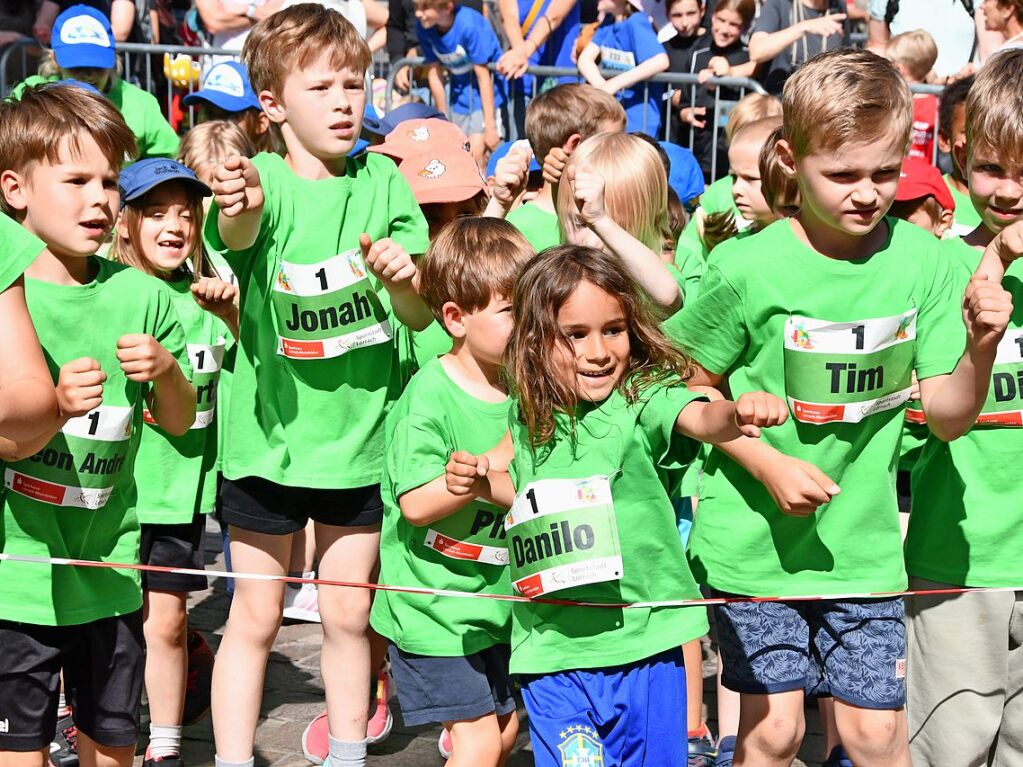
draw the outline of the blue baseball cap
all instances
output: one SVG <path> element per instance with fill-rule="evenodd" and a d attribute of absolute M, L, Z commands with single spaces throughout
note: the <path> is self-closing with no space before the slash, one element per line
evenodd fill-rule
<path fill-rule="evenodd" d="M 488 161 L 486 169 L 486 173 L 488 177 L 493 177 L 495 173 L 497 162 L 505 156 L 516 142 L 514 141 L 509 141 L 498 146 L 491 155 Z M 530 161 L 529 172 L 537 172 L 543 170 L 534 155 Z"/>
<path fill-rule="evenodd" d="M 695 198 L 704 193 L 705 187 L 704 175 L 698 161 L 691 150 L 676 144 L 660 140 L 659 145 L 664 149 L 670 161 L 671 168 L 668 180 L 669 185 L 676 193 L 682 202 L 687 205 Z"/>
<path fill-rule="evenodd" d="M 91 68 L 98 69 L 111 69 L 115 67 L 115 40 L 109 18 L 94 8 L 84 5 L 74 5 L 66 10 L 57 17 L 51 35 L 51 46 L 58 64 L 63 69 Z"/>
<path fill-rule="evenodd" d="M 212 196 L 212 190 L 197 177 L 193 171 L 180 163 L 166 158 L 147 158 L 123 169 L 119 176 L 119 186 L 122 208 L 128 203 L 142 196 L 160 184 L 174 180 L 186 183 L 203 197 Z"/>
<path fill-rule="evenodd" d="M 252 88 L 244 65 L 236 61 L 219 62 L 211 67 L 204 78 L 200 90 L 185 96 L 182 100 L 183 105 L 190 106 L 199 101 L 205 101 L 220 109 L 229 112 L 239 112 L 249 109 L 261 109 L 260 103 Z"/>
<path fill-rule="evenodd" d="M 431 106 L 417 102 L 408 102 L 393 109 L 383 117 L 375 114 L 371 117 L 368 111 L 363 124 L 364 130 L 377 135 L 386 136 L 395 129 L 398 124 L 408 120 L 437 118 L 447 120 L 446 115 Z"/>
<path fill-rule="evenodd" d="M 95 95 L 100 96 L 105 98 L 105 95 L 91 84 L 70 78 L 50 82 L 45 84 L 42 88 L 61 87 L 76 87 L 87 91 Z"/>

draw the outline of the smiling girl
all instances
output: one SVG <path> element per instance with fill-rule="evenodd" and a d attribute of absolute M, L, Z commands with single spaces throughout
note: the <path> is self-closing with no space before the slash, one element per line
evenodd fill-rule
<path fill-rule="evenodd" d="M 660 331 L 642 295 L 617 258 L 587 247 L 563 246 L 546 250 L 525 266 L 514 291 L 515 330 L 506 357 L 516 399 L 505 441 L 484 457 L 455 452 L 448 466 L 448 487 L 454 493 L 482 495 L 511 510 L 505 520 L 513 585 L 524 595 L 611 604 L 692 598 L 699 594 L 685 558 L 668 492 L 672 474 L 694 460 L 701 441 L 728 442 L 786 420 L 784 402 L 761 392 L 734 403 L 709 401 L 684 386 L 692 364 Z M 685 763 L 688 747 L 685 730 L 686 678 L 680 643 L 706 633 L 705 610 L 638 607 L 629 609 L 567 606 L 531 602 L 514 604 L 511 671 L 521 675 L 536 765 L 550 767 L 588 756 L 592 763 L 622 764 L 661 765 Z"/>

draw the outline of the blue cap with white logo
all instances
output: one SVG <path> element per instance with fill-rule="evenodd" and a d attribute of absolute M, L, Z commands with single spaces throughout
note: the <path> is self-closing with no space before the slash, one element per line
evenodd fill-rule
<path fill-rule="evenodd" d="M 426 119 L 430 118 L 447 119 L 445 115 L 431 106 L 416 102 L 408 102 L 395 108 L 384 117 L 375 114 L 375 109 L 372 117 L 368 113 L 364 120 L 363 129 L 376 135 L 385 136 L 394 130 L 396 126 L 402 122 L 413 119 Z"/>
<path fill-rule="evenodd" d="M 147 158 L 127 167 L 120 173 L 118 183 L 121 196 L 121 207 L 145 194 L 160 184 L 170 181 L 182 181 L 203 197 L 212 196 L 212 190 L 197 177 L 193 171 L 180 163 L 164 158 Z"/>
<path fill-rule="evenodd" d="M 94 8 L 84 5 L 74 5 L 66 10 L 57 17 L 51 34 L 51 45 L 58 65 L 63 69 L 91 68 L 96 69 L 111 69 L 115 67 L 115 58 L 114 37 L 109 19 L 102 13 Z"/>
<path fill-rule="evenodd" d="M 189 107 L 200 101 L 205 101 L 222 110 L 229 112 L 239 112 L 249 109 L 261 109 L 259 101 L 251 86 L 245 66 L 238 62 L 228 61 L 219 63 L 211 67 L 203 80 L 201 89 L 184 97 L 182 104 Z"/>

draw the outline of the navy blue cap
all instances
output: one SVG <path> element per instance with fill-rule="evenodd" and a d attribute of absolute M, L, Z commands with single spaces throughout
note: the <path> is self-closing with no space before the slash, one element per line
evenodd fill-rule
<path fill-rule="evenodd" d="M 193 171 L 180 163 L 164 158 L 147 158 L 123 169 L 119 176 L 119 188 L 121 196 L 121 207 L 145 194 L 160 184 L 170 181 L 180 181 L 186 183 L 202 196 L 207 197 L 212 195 L 211 189 L 197 177 Z"/>
<path fill-rule="evenodd" d="M 669 186 L 673 189 L 684 204 L 688 204 L 695 198 L 703 193 L 705 189 L 704 175 L 698 161 L 691 150 L 673 143 L 660 140 L 659 145 L 666 151 L 671 164 L 671 168 L 668 180 Z"/>
<path fill-rule="evenodd" d="M 63 69 L 91 68 L 98 69 L 111 69 L 115 67 L 115 40 L 109 18 L 94 8 L 84 5 L 74 5 L 66 10 L 57 17 L 51 35 L 51 45 L 58 65 Z"/>
<path fill-rule="evenodd" d="M 386 136 L 395 129 L 398 124 L 405 121 L 415 119 L 428 119 L 432 118 L 447 119 L 445 114 L 428 105 L 417 102 L 409 102 L 392 109 L 385 117 L 376 116 L 370 117 L 368 110 L 363 125 L 364 130 L 377 135 Z"/>
<path fill-rule="evenodd" d="M 61 87 L 75 87 L 80 88 L 98 96 L 105 97 L 104 94 L 91 84 L 89 83 L 70 78 L 46 83 L 42 88 Z"/>
<path fill-rule="evenodd" d="M 193 105 L 198 101 L 205 101 L 227 112 L 239 112 L 249 109 L 261 109 L 260 103 L 252 88 L 244 65 L 234 61 L 216 63 L 207 73 L 203 80 L 200 90 L 185 96 L 182 100 L 184 107 Z"/>
<path fill-rule="evenodd" d="M 516 142 L 512 141 L 499 145 L 492 153 L 486 167 L 486 173 L 488 177 L 493 177 L 496 171 L 497 162 L 505 156 Z M 543 170 L 534 155 L 530 161 L 529 172 L 535 172 Z"/>

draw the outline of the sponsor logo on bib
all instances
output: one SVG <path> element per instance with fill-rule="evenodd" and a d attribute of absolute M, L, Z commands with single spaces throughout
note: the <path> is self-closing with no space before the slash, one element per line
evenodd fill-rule
<path fill-rule="evenodd" d="M 977 420 L 978 425 L 1023 428 L 1023 329 L 1010 327 L 998 345 L 991 383 L 987 399 Z"/>
<path fill-rule="evenodd" d="M 424 540 L 425 545 L 444 556 L 453 559 L 472 561 L 493 565 L 507 566 L 509 562 L 508 550 L 505 544 L 505 515 L 495 507 L 479 502 L 471 522 L 466 530 L 468 515 L 456 514 L 439 521 L 427 530 Z"/>

